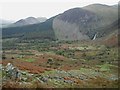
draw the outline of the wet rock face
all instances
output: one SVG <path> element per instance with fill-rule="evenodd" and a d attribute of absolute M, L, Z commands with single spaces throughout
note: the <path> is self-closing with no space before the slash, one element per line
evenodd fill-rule
<path fill-rule="evenodd" d="M 10 63 L 9 62 L 6 66 L 6 71 L 11 71 L 13 67 L 14 66 Z"/>

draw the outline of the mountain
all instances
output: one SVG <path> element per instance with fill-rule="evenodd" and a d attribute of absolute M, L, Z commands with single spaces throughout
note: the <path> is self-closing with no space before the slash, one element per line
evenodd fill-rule
<path fill-rule="evenodd" d="M 29 17 L 25 19 L 22 19 L 18 21 L 11 25 L 11 26 L 15 27 L 16 26 L 21 26 L 34 24 L 40 23 L 45 21 L 45 19 L 41 18 Z M 40 19 L 41 19 L 41 20 L 40 21 Z"/>
<path fill-rule="evenodd" d="M 117 11 L 118 9 L 114 7 L 100 4 L 94 4 L 81 8 L 74 8 L 66 11 L 55 18 L 53 22 L 53 27 L 56 37 L 60 40 L 87 40 L 92 39 L 95 33 L 98 33 L 102 31 L 98 30 L 98 28 L 104 27 L 112 23 L 118 19 L 117 17 L 118 17 L 117 15 L 118 11 Z"/>
<path fill-rule="evenodd" d="M 94 28 L 98 25 L 96 24 L 99 19 L 100 21 L 100 18 L 95 14 L 94 13 L 87 10 L 85 10 L 81 8 L 74 8 L 69 10 L 68 10 L 63 13 L 55 18 L 53 22 L 53 28 L 57 38 L 60 40 L 77 40 L 90 39 L 88 35 L 85 34 L 90 32 L 87 32 L 92 28 Z"/>
<path fill-rule="evenodd" d="M 55 39 L 55 36 L 52 28 L 52 24 L 53 20 L 55 17 L 53 17 L 51 18 L 46 20 L 45 22 L 41 23 L 40 23 L 29 25 L 20 26 L 18 27 L 19 26 L 15 27 L 3 28 L 2 31 L 2 37 L 5 38 L 9 38 L 7 37 L 11 38 L 16 37 L 14 38 L 25 39 Z"/>
<path fill-rule="evenodd" d="M 40 21 L 38 22 L 44 22 L 48 19 L 45 17 L 39 17 L 36 19 Z"/>
<path fill-rule="evenodd" d="M 106 5 L 102 4 L 91 4 L 93 5 L 89 5 L 85 7 L 82 8 L 90 11 L 93 12 L 100 17 L 101 17 L 102 21 L 99 23 L 101 27 L 104 26 L 108 25 L 112 23 L 118 19 L 118 8 L 116 7 Z"/>
<path fill-rule="evenodd" d="M 111 24 L 107 25 L 107 26 L 96 29 L 97 32 L 100 32 L 98 34 L 98 38 L 104 37 L 119 30 L 120 29 L 120 25 L 119 21 L 120 23 L 120 18 Z"/>
<path fill-rule="evenodd" d="M 104 27 L 98 29 L 99 33 L 97 36 L 98 40 L 97 38 L 96 43 L 104 44 L 105 45 L 109 47 L 119 46 L 118 45 L 119 39 L 118 39 L 120 35 L 119 30 L 120 32 L 120 22 L 119 24 L 120 20 L 120 17 L 119 19 L 111 24 Z"/>
<path fill-rule="evenodd" d="M 118 24 L 116 23 L 119 21 L 117 17 L 118 17 L 118 10 L 116 7 L 99 4 L 93 4 L 82 8 L 73 8 L 66 11 L 56 16 L 46 20 L 45 22 L 32 24 L 30 23 L 27 25 L 25 24 L 26 22 L 23 24 L 25 26 L 20 26 L 4 28 L 2 34 L 3 34 L 3 38 L 10 37 L 15 37 L 25 39 L 31 39 L 35 38 L 40 39 L 49 39 L 68 40 L 92 40 L 95 34 L 96 36 L 96 38 L 102 38 L 107 36 L 108 35 L 116 30 Z M 24 21 L 25 20 L 21 20 L 22 24 Z M 30 21 L 32 21 L 31 19 Z"/>
<path fill-rule="evenodd" d="M 119 34 L 120 35 L 117 30 L 115 31 L 112 33 L 111 33 L 103 38 L 102 38 L 101 42 L 102 41 L 101 43 L 106 45 L 107 46 L 112 47 L 110 46 L 114 47 L 112 46 L 118 46 L 118 41 L 119 43 L 118 38 Z"/>
<path fill-rule="evenodd" d="M 114 5 L 112 6 L 118 8 L 118 4 L 116 4 Z"/>

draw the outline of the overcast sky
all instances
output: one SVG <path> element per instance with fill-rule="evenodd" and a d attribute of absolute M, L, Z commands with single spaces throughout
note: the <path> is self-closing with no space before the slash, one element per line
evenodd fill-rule
<path fill-rule="evenodd" d="M 8 20 L 16 20 L 14 21 L 21 19 L 21 18 L 25 18 L 30 16 L 37 17 L 45 17 L 49 18 L 65 11 L 66 10 L 70 9 L 71 8 L 77 7 L 81 7 L 91 4 L 97 3 L 109 5 L 113 5 L 118 3 L 120 1 L 118 0 L 0 0 L 0 18 L 2 18 Z"/>

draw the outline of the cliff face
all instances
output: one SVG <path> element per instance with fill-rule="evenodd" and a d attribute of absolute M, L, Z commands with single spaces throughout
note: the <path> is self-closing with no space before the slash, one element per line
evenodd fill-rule
<path fill-rule="evenodd" d="M 96 22 L 100 19 L 93 13 L 83 9 L 79 8 L 73 8 L 75 9 L 71 9 L 67 11 L 66 11 L 62 14 L 56 17 L 53 21 L 53 27 L 56 37 L 60 40 L 86 40 L 91 38 L 89 36 L 88 33 L 90 34 L 91 33 L 90 30 L 95 29 L 97 26 Z"/>
<path fill-rule="evenodd" d="M 89 39 L 89 37 L 81 32 L 79 30 L 79 26 L 78 25 L 74 23 L 72 24 L 68 22 L 66 22 L 62 20 L 55 18 L 53 22 L 53 26 L 56 38 L 60 40 L 84 40 Z"/>

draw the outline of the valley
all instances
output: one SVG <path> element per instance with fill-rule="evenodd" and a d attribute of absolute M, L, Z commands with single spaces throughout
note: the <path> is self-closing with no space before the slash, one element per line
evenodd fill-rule
<path fill-rule="evenodd" d="M 44 88 L 83 88 L 87 87 L 96 88 L 96 87 L 101 88 L 110 88 L 110 87 L 114 88 L 118 88 L 118 69 L 119 71 L 118 62 L 118 51 L 117 53 L 118 48 L 116 47 L 110 47 L 103 44 L 95 44 L 95 41 L 82 41 L 82 43 L 79 41 L 55 41 L 43 40 L 45 41 L 39 40 L 23 40 L 21 41 L 16 38 L 11 38 L 13 39 L 3 39 L 3 61 L 2 59 L 3 66 L 5 66 L 9 63 L 10 63 L 19 69 L 21 73 L 21 80 L 17 81 L 17 84 L 14 80 L 7 82 L 9 79 L 7 81 L 3 79 L 3 87 L 10 88 L 10 87 L 15 88 Z M 6 44 L 4 46 L 4 43 L 8 43 Z"/>
<path fill-rule="evenodd" d="M 8 21 L 0 24 L 6 26 L 0 27 L 0 29 L 2 32 L 2 59 L 0 63 L 0 70 L 2 71 L 0 75 L 2 83 L 2 88 L 33 88 L 37 89 L 42 88 L 56 89 L 57 88 L 70 88 L 74 89 L 79 88 L 113 88 L 117 89 L 120 85 L 119 80 L 120 79 L 119 74 L 120 70 L 119 63 L 119 49 L 120 25 L 119 23 L 120 19 L 118 13 L 118 5 L 114 5 L 108 6 L 110 5 L 97 4 L 93 4 L 83 7 L 77 7 L 71 8 L 63 12 L 56 15 L 52 15 L 50 18 L 42 17 L 32 17 L 22 18 L 14 23 L 12 22 L 7 23 Z M 38 10 L 37 12 L 44 13 Z"/>

